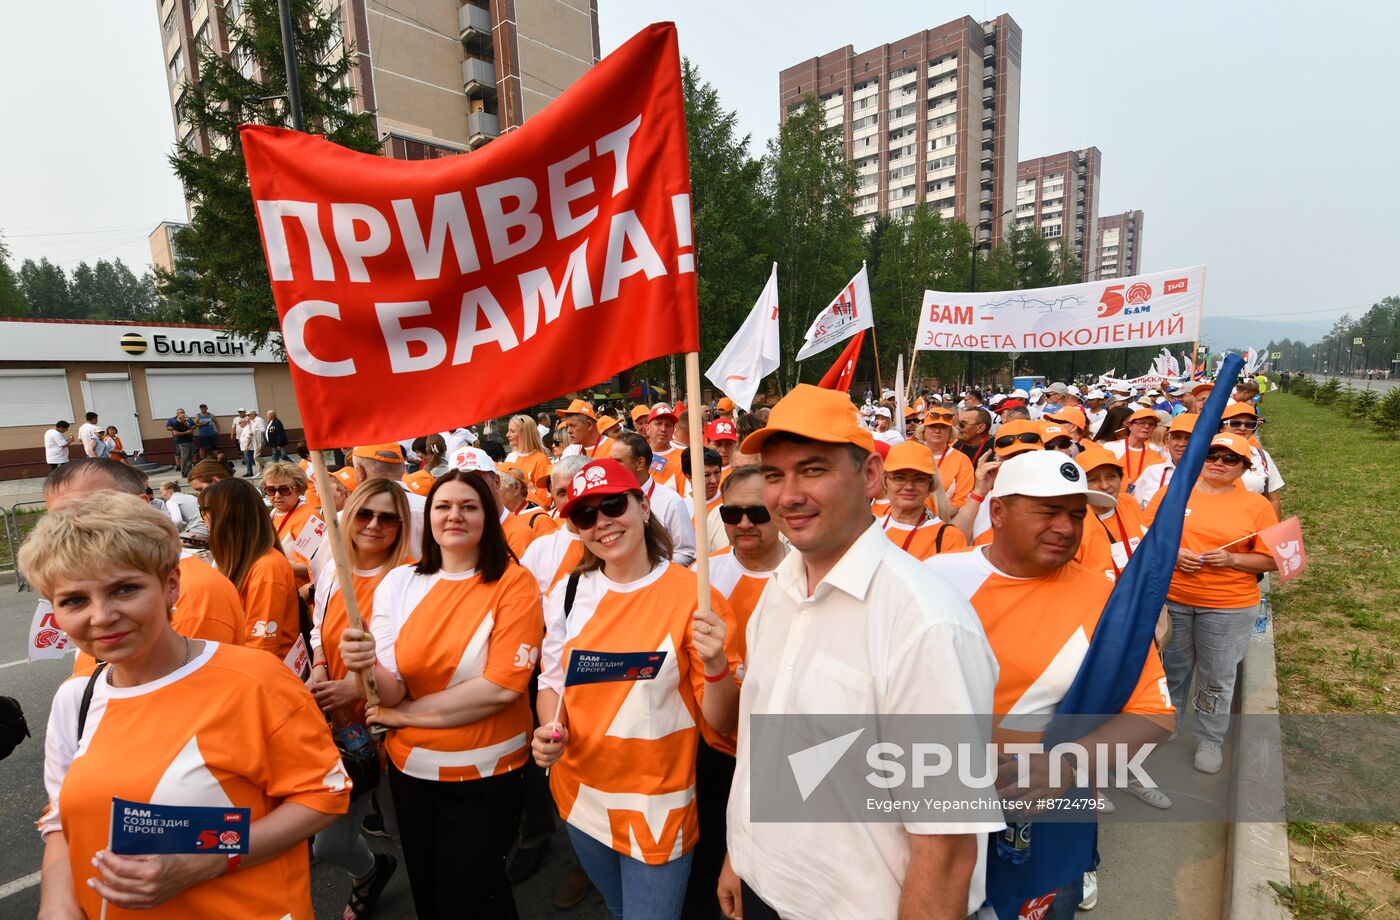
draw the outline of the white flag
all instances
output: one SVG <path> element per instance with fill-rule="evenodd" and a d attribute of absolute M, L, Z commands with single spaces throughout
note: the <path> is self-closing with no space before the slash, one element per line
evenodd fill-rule
<path fill-rule="evenodd" d="M 906 391 L 904 377 L 905 377 L 903 357 L 901 353 L 898 358 L 895 384 L 896 404 L 896 418 L 892 429 L 900 435 L 900 440 L 905 440 Z"/>
<path fill-rule="evenodd" d="M 796 360 L 804 360 L 850 337 L 859 331 L 873 327 L 873 316 L 865 263 L 859 272 L 837 296 L 816 318 L 806 334 L 804 345 L 796 356 Z"/>
<path fill-rule="evenodd" d="M 780 366 L 779 310 L 777 266 L 775 261 L 769 279 L 747 318 L 706 372 L 706 377 L 738 406 L 748 412 L 761 380 Z"/>
<path fill-rule="evenodd" d="M 41 600 L 38 604 L 31 622 L 27 651 L 27 657 L 30 662 L 41 660 L 61 658 L 70 651 L 75 651 L 76 647 L 69 636 L 59 627 L 54 617 L 54 609 L 48 600 Z"/>

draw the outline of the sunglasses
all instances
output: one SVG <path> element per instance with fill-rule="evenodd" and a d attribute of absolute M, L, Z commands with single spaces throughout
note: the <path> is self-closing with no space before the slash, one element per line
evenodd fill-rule
<path fill-rule="evenodd" d="M 288 485 L 279 485 L 275 486 L 269 485 L 265 485 L 262 490 L 266 496 L 288 496 L 294 491 L 293 487 Z"/>
<path fill-rule="evenodd" d="M 361 508 L 356 512 L 355 521 L 361 526 L 367 526 L 377 520 L 382 527 L 398 527 L 401 523 L 401 517 L 395 512 L 376 511 L 366 508 Z"/>
<path fill-rule="evenodd" d="M 1009 447 L 1016 443 L 1031 444 L 1038 444 L 1042 442 L 1042 438 L 1039 434 L 1032 432 L 1027 432 L 1017 435 L 1005 435 L 997 438 L 993 444 L 997 449 Z"/>
<path fill-rule="evenodd" d="M 927 413 L 926 418 L 936 418 L 946 420 L 954 419 L 956 416 L 956 412 L 948 411 L 934 410 Z"/>
<path fill-rule="evenodd" d="M 721 505 L 719 511 L 721 519 L 726 525 L 737 526 L 746 515 L 751 523 L 756 526 L 765 524 L 771 521 L 771 514 L 765 505 L 751 506 Z"/>
<path fill-rule="evenodd" d="M 1065 437 L 1052 439 L 1044 444 L 1045 449 L 1050 450 L 1066 450 L 1072 447 L 1073 443 L 1072 439 Z"/>
<path fill-rule="evenodd" d="M 1218 452 L 1214 451 L 1208 453 L 1205 458 L 1206 462 L 1220 463 L 1228 466 L 1232 466 L 1240 464 L 1244 462 L 1244 458 L 1239 455 L 1232 452 Z"/>
<path fill-rule="evenodd" d="M 1257 429 L 1260 420 L 1256 419 L 1239 418 L 1231 419 L 1225 421 L 1225 426 L 1229 428 L 1253 431 Z"/>
<path fill-rule="evenodd" d="M 627 493 L 604 496 L 596 505 L 581 506 L 573 509 L 569 516 L 569 520 L 580 530 L 587 530 L 595 527 L 600 512 L 607 517 L 615 519 L 621 517 L 626 511 L 629 505 Z"/>

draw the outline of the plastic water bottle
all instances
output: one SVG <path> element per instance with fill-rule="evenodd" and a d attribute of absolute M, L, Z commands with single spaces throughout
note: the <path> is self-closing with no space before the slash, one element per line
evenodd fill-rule
<path fill-rule="evenodd" d="M 1029 859 L 1031 842 L 1031 822 L 1009 822 L 1007 827 L 1003 830 L 997 840 L 997 852 L 999 857 L 1017 865 L 1025 863 Z"/>
<path fill-rule="evenodd" d="M 362 758 L 367 756 L 373 751 L 365 724 L 354 720 L 338 708 L 332 714 L 332 730 L 333 738 L 342 753 L 350 758 Z"/>
<path fill-rule="evenodd" d="M 1254 634 L 1261 636 L 1266 633 L 1271 613 L 1269 599 L 1267 594 L 1261 596 L 1261 600 L 1254 625 Z"/>

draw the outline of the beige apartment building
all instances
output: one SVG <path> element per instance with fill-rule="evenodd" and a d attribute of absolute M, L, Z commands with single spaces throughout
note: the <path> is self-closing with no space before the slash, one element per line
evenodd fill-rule
<path fill-rule="evenodd" d="M 1055 246 L 1066 241 L 1080 263 L 1082 281 L 1095 280 L 1098 195 L 1102 155 L 1095 146 L 1081 150 L 1073 150 L 1021 162 L 1018 167 L 1015 220 L 1017 228 L 1034 227 Z"/>
<path fill-rule="evenodd" d="M 857 54 L 850 45 L 783 69 L 779 76 L 782 118 L 811 94 L 824 105 L 827 126 L 841 129 L 847 154 L 857 168 L 856 213 L 870 225 L 878 215 L 906 216 L 921 200 L 948 218 L 959 219 L 976 228 L 977 238 L 995 245 L 1010 226 L 1017 181 L 1022 31 L 1008 14 L 982 23 L 967 16 Z"/>
<path fill-rule="evenodd" d="M 1138 275 L 1141 271 L 1141 254 L 1143 230 L 1143 213 L 1140 209 L 1100 218 L 1097 240 L 1097 280 Z"/>
<path fill-rule="evenodd" d="M 469 151 L 516 127 L 546 105 L 600 59 L 597 0 L 319 0 L 324 9 L 339 15 L 341 37 L 353 50 L 356 63 L 348 80 L 357 92 L 357 110 L 373 113 L 386 156 L 420 160 Z M 205 45 L 241 64 L 248 58 L 230 42 L 229 25 L 243 15 L 244 0 L 156 0 L 177 139 L 205 151 L 209 142 L 183 118 L 186 84 L 196 76 L 199 47 Z"/>

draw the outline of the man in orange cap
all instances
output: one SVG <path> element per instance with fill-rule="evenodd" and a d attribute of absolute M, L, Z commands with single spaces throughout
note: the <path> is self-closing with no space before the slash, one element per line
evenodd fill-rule
<path fill-rule="evenodd" d="M 990 713 L 997 666 L 970 606 L 944 581 L 888 541 L 869 508 L 884 472 L 871 433 L 860 425 L 856 408 L 844 393 L 800 383 L 773 408 L 766 426 L 744 439 L 743 453 L 760 455 L 764 504 L 794 548 L 780 564 L 750 619 L 739 724 L 748 726 L 754 713 L 857 712 L 874 716 L 923 713 Z M 718 887 L 725 916 L 766 917 L 864 916 L 892 917 L 912 903 L 926 916 L 966 917 L 982 904 L 986 834 L 1004 827 L 998 816 L 981 814 L 960 823 L 771 823 L 751 820 L 754 773 L 787 769 L 779 763 L 755 763 L 755 731 L 740 732 L 728 814 L 728 857 Z M 812 872 L 812 853 L 839 853 L 843 872 Z"/>
<path fill-rule="evenodd" d="M 646 435 L 646 430 L 645 428 L 650 412 L 649 408 L 642 404 L 638 404 L 631 409 L 629 414 L 634 428 L 637 432 Z"/>
<path fill-rule="evenodd" d="M 975 476 L 973 465 L 966 455 L 951 444 L 954 424 L 958 416 L 955 410 L 934 404 L 924 417 L 923 442 L 930 451 L 938 470 L 940 480 L 954 509 L 961 509 L 972 489 Z"/>
<path fill-rule="evenodd" d="M 1194 414 L 1199 413 L 1201 407 L 1215 385 L 1210 381 L 1199 381 L 1190 388 L 1189 392 L 1183 395 L 1182 402 L 1188 413 Z"/>
<path fill-rule="evenodd" d="M 1127 436 L 1120 440 L 1103 442 L 1104 447 L 1124 461 L 1125 477 L 1133 483 L 1147 467 L 1160 463 L 1165 459 L 1163 450 L 1151 441 L 1151 436 L 1161 421 L 1154 410 L 1144 408 L 1134 411 L 1126 421 Z"/>
<path fill-rule="evenodd" d="M 1043 420 L 1057 423 L 1067 429 L 1072 440 L 1078 445 L 1084 436 L 1088 424 L 1086 415 L 1083 409 L 1075 405 L 1067 405 L 1054 410 L 1056 411 L 1044 413 Z"/>
<path fill-rule="evenodd" d="M 937 553 L 965 548 L 968 541 L 955 526 L 938 518 L 927 508 L 936 478 L 936 468 L 929 450 L 917 441 L 909 440 L 893 446 L 885 460 L 885 491 L 889 504 L 888 514 L 882 520 L 881 525 L 887 537 L 902 549 L 922 561 Z"/>
<path fill-rule="evenodd" d="M 716 403 L 716 416 L 720 418 L 728 418 L 732 419 L 735 406 L 732 400 L 727 397 L 720 397 Z"/>
<path fill-rule="evenodd" d="M 562 418 L 570 438 L 570 443 L 563 452 L 563 456 L 580 454 L 592 459 L 609 456 L 611 441 L 600 432 L 598 418 L 594 408 L 587 400 L 576 399 L 565 409 L 557 410 L 557 414 Z"/>
<path fill-rule="evenodd" d="M 1174 418 L 1169 427 L 1165 440 L 1167 455 L 1162 463 L 1152 465 L 1138 475 L 1136 481 L 1129 481 L 1126 490 L 1145 510 L 1155 495 L 1170 483 L 1176 467 L 1188 443 L 1198 415 L 1194 413 L 1185 413 Z"/>

